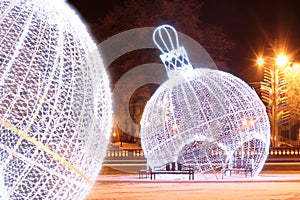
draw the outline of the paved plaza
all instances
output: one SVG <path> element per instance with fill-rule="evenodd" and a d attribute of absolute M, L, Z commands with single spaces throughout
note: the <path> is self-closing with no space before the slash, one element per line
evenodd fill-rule
<path fill-rule="evenodd" d="M 232 200 L 236 199 L 255 200 L 259 199 L 264 200 L 295 200 L 300 199 L 300 192 L 299 188 L 300 184 L 300 170 L 284 171 L 278 171 L 266 170 L 268 171 L 263 171 L 256 177 L 246 177 L 237 174 L 230 176 L 224 176 L 222 180 L 221 174 L 217 175 L 209 174 L 205 176 L 197 174 L 194 181 L 190 181 L 183 177 L 159 177 L 155 181 L 147 179 L 139 179 L 138 174 L 122 173 L 115 173 L 99 175 L 98 179 L 92 190 L 86 200 L 111 200 L 115 199 L 122 200 L 152 200 L 156 199 L 169 200 L 181 200 L 185 199 L 198 200 L 209 199 Z"/>

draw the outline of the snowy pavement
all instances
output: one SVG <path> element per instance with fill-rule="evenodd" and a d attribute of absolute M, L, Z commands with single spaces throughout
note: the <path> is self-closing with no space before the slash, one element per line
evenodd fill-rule
<path fill-rule="evenodd" d="M 156 180 L 143 179 L 139 179 L 138 174 L 125 174 L 103 175 L 99 175 L 98 179 L 91 192 L 87 197 L 87 200 L 111 200 L 115 199 L 122 200 L 160 200 L 178 200 L 189 199 L 194 200 L 202 199 L 233 200 L 237 199 L 254 200 L 258 199 L 265 200 L 295 200 L 300 199 L 300 192 L 299 188 L 300 184 L 300 172 L 277 172 L 267 171 L 269 172 L 260 174 L 256 177 L 248 177 L 246 178 L 241 175 L 224 176 L 224 178 L 219 174 L 217 179 L 215 175 L 211 174 L 205 176 L 197 174 L 194 181 L 184 180 L 179 180 L 183 177 L 160 177 Z"/>

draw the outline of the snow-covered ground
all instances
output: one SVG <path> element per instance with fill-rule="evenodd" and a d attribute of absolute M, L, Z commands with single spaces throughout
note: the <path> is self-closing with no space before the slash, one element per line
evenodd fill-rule
<path fill-rule="evenodd" d="M 240 175 L 227 176 L 223 178 L 216 179 L 216 177 L 209 175 L 206 177 L 200 176 L 196 176 L 194 181 L 182 180 L 172 180 L 175 178 L 161 177 L 154 181 L 147 179 L 139 179 L 137 174 L 126 174 L 100 175 L 96 183 L 87 198 L 87 200 L 158 200 L 184 200 L 182 199 L 201 200 L 206 199 L 227 200 L 244 199 L 249 200 L 295 200 L 300 199 L 300 173 L 275 173 L 270 172 L 251 178 L 245 178 Z"/>

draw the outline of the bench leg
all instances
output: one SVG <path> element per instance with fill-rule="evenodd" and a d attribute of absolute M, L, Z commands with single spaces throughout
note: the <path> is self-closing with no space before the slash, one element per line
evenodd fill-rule
<path fill-rule="evenodd" d="M 189 180 L 194 180 L 194 175 L 193 171 L 189 171 Z"/>

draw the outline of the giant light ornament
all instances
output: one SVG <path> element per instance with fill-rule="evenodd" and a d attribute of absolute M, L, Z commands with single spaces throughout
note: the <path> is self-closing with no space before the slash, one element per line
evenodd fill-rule
<path fill-rule="evenodd" d="M 220 171 L 224 170 L 226 165 L 237 159 L 253 165 L 254 174 L 258 174 L 262 168 L 268 154 L 270 139 L 270 131 L 269 122 L 264 106 L 256 93 L 244 82 L 231 74 L 216 70 L 200 68 L 194 69 L 190 63 L 185 48 L 179 45 L 176 29 L 170 26 L 166 25 L 157 28 L 153 34 L 153 40 L 162 52 L 160 57 L 168 72 L 169 80 L 163 83 L 156 91 L 146 105 L 141 122 L 141 137 L 142 145 L 148 164 L 151 168 L 163 166 L 170 162 L 177 162 L 194 166 L 199 173 L 213 172 L 217 175 Z"/>
<path fill-rule="evenodd" d="M 89 191 L 100 170 L 109 140 L 111 125 L 111 97 L 108 79 L 99 54 L 83 23 L 70 7 L 62 0 L 2 0 L 0 4 L 0 141 L 0 199 L 83 199 Z"/>

